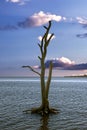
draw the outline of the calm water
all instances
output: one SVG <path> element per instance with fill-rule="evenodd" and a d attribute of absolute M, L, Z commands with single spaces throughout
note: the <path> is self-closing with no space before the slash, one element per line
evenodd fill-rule
<path fill-rule="evenodd" d="M 87 130 L 87 78 L 56 78 L 52 79 L 52 80 L 49 97 L 50 103 L 51 106 L 60 110 L 60 113 L 56 115 L 50 115 L 49 118 L 45 119 L 42 119 L 41 116 L 28 114 L 23 113 L 23 110 L 30 109 L 33 107 L 35 107 L 39 106 L 41 102 L 40 99 L 40 88 L 39 79 L 35 78 L 0 78 L 0 130 Z"/>

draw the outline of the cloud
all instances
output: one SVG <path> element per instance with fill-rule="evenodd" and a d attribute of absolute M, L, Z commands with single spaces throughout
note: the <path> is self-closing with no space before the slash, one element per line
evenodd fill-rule
<path fill-rule="evenodd" d="M 87 18 L 85 17 L 81 18 L 83 17 L 76 17 L 76 19 L 78 22 L 78 23 L 83 25 L 87 25 Z"/>
<path fill-rule="evenodd" d="M 40 42 L 42 40 L 42 36 L 39 36 L 38 39 Z M 48 39 L 49 39 L 51 35 L 49 32 L 47 40 Z M 51 40 L 54 39 L 55 39 L 55 35 L 53 35 L 53 38 L 52 36 Z"/>
<path fill-rule="evenodd" d="M 45 64 L 46 68 L 48 68 L 51 61 L 52 61 L 54 69 L 55 68 L 64 69 L 66 67 L 74 65 L 75 63 L 76 62 L 72 61 L 69 59 L 65 57 L 60 57 L 62 58 L 54 58 L 50 60 L 47 60 Z"/>
<path fill-rule="evenodd" d="M 57 22 L 64 21 L 65 21 L 66 18 L 61 16 L 49 13 L 45 13 L 42 11 L 39 12 L 34 14 L 28 18 L 23 21 L 16 23 L 16 25 L 10 25 L 0 26 L 0 30 L 10 30 L 14 29 L 15 30 L 21 28 L 27 28 L 31 27 L 40 26 L 47 23 L 51 20 L 53 20 Z M 23 1 L 21 0 L 7 0 L 7 2 L 11 2 L 18 3 Z M 54 35 L 53 39 L 55 37 Z M 26 0 L 22 0 L 24 1 Z M 41 37 L 40 38 L 41 40 Z"/>
<path fill-rule="evenodd" d="M 48 23 L 48 21 L 53 20 L 57 22 L 64 21 L 66 20 L 66 18 L 61 16 L 49 13 L 44 13 L 43 11 L 39 11 L 41 12 L 36 13 L 30 17 L 25 20 L 25 21 L 18 23 L 18 26 L 25 28 L 33 26 L 40 26 L 44 24 Z"/>
<path fill-rule="evenodd" d="M 49 65 L 52 60 L 53 66 L 53 68 L 61 70 L 87 70 L 87 63 L 75 64 L 75 62 L 70 60 L 71 59 L 69 59 L 65 57 L 60 57 L 62 58 L 54 58 L 50 60 L 47 60 L 45 63 L 45 67 L 48 68 L 49 68 Z M 40 67 L 39 66 L 39 68 L 40 68 Z"/>
<path fill-rule="evenodd" d="M 7 2 L 11 2 L 16 3 L 21 2 L 21 0 L 6 0 Z"/>
<path fill-rule="evenodd" d="M 87 18 L 85 17 L 76 17 L 77 22 L 82 25 L 83 28 L 87 28 Z M 81 34 L 77 34 L 76 37 L 81 38 L 87 38 L 87 33 L 83 33 Z"/>
<path fill-rule="evenodd" d="M 3 26 L 0 26 L 0 31 L 9 30 L 17 30 L 19 28 L 17 26 L 11 25 L 7 25 Z"/>
<path fill-rule="evenodd" d="M 31 0 L 6 0 L 6 2 L 19 3 L 17 4 L 23 5 L 27 2 Z"/>
<path fill-rule="evenodd" d="M 85 16 L 84 18 L 80 17 L 72 18 L 73 17 L 69 18 L 65 17 L 59 15 L 53 14 L 49 12 L 46 12 L 46 13 L 42 11 L 37 12 L 39 13 L 35 13 L 27 18 L 23 21 L 18 22 L 16 26 L 18 28 L 28 28 L 32 27 L 41 26 L 47 23 L 51 20 L 52 21 L 60 22 L 73 23 L 77 23 L 81 24 L 84 28 L 87 28 L 87 19 Z M 8 2 L 18 3 L 21 4 L 29 1 L 31 0 L 5 0 Z M 84 33 L 82 36 L 79 34 L 75 35 L 78 37 L 82 37 L 85 38 L 86 36 Z M 11 25 L 5 25 L 10 27 L 8 29 L 12 28 L 9 26 Z M 4 27 L 0 27 L 1 28 L 6 28 Z M 5 29 L 0 29 L 0 30 L 4 30 Z"/>
<path fill-rule="evenodd" d="M 77 34 L 76 36 L 79 38 L 87 38 L 87 33 L 82 33 L 84 34 Z"/>
<path fill-rule="evenodd" d="M 67 70 L 87 70 L 87 63 L 81 63 L 83 64 L 78 64 L 70 66 L 65 68 Z"/>
<path fill-rule="evenodd" d="M 77 20 L 79 24 L 81 24 L 83 28 L 87 28 L 87 17 L 77 17 L 76 20 Z"/>
<path fill-rule="evenodd" d="M 69 59 L 65 57 L 62 57 L 57 60 L 65 64 L 71 65 L 75 63 L 76 62 L 72 61 Z"/>

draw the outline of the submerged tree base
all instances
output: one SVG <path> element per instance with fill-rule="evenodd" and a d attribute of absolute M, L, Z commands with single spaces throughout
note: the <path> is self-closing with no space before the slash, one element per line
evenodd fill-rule
<path fill-rule="evenodd" d="M 49 105 L 48 97 L 49 93 L 50 85 L 51 81 L 52 73 L 53 64 L 51 60 L 49 63 L 49 68 L 47 80 L 45 82 L 45 69 L 46 71 L 45 59 L 47 54 L 47 50 L 48 46 L 54 35 L 53 32 L 49 37 L 49 33 L 51 26 L 51 21 L 49 21 L 49 25 L 48 26 L 44 26 L 44 27 L 46 31 L 41 39 L 40 43 L 38 43 L 39 49 L 40 47 L 41 56 L 38 56 L 38 57 L 40 61 L 40 67 L 41 71 L 40 73 L 33 68 L 35 67 L 29 66 L 21 66 L 24 68 L 28 67 L 26 68 L 28 68 L 35 73 L 39 75 L 40 78 L 41 92 L 42 105 L 41 106 L 37 108 L 33 108 L 30 112 L 30 110 L 26 110 L 23 112 L 27 113 L 31 113 L 29 112 L 34 113 L 41 114 L 42 116 L 47 115 L 49 115 L 51 113 L 55 114 L 59 113 L 59 111 L 53 108 L 50 108 Z"/>
<path fill-rule="evenodd" d="M 56 109 L 52 108 L 47 108 L 39 107 L 37 108 L 33 108 L 30 110 L 29 110 L 22 111 L 26 113 L 27 114 L 29 113 L 36 114 L 34 113 L 39 114 L 42 116 L 52 114 L 58 114 L 60 112 Z"/>

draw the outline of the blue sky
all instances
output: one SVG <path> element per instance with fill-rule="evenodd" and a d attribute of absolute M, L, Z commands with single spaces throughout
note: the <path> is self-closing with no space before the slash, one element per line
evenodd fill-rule
<path fill-rule="evenodd" d="M 43 25 L 47 25 L 48 21 L 52 19 L 52 24 L 51 33 L 55 33 L 55 37 L 51 42 L 48 48 L 48 52 L 47 56 L 46 61 L 52 60 L 57 64 L 57 68 L 54 68 L 53 75 L 56 76 L 71 75 L 86 74 L 87 72 L 87 12 L 87 0 L 43 0 L 45 1 L 37 0 L 0 0 L 0 76 L 30 76 L 34 75 L 32 72 L 27 69 L 24 69 L 20 67 L 23 65 L 29 65 L 33 66 L 40 65 L 37 56 L 41 54 L 40 53 L 37 43 L 40 42 L 38 38 L 38 37 L 43 35 L 45 31 L 43 27 Z"/>

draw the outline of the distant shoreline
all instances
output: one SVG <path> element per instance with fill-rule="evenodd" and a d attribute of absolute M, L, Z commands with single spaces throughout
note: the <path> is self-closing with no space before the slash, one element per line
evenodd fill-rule
<path fill-rule="evenodd" d="M 77 75 L 75 76 L 63 76 L 66 77 L 73 77 L 71 78 L 76 77 L 74 78 L 83 77 L 81 78 L 85 77 L 83 78 L 87 77 L 87 75 Z"/>
<path fill-rule="evenodd" d="M 38 76 L 0 76 L 0 78 L 41 78 Z M 83 77 L 81 78 L 86 77 L 87 77 L 87 75 L 76 75 L 72 76 L 52 76 L 52 78 L 75 78 L 73 77 L 78 78 Z M 47 77 L 48 76 L 44 77 L 47 78 Z"/>

